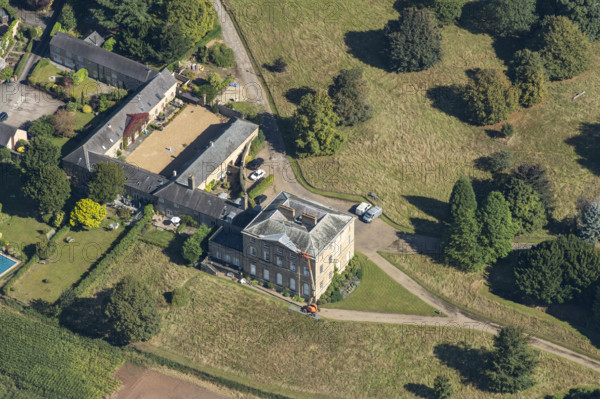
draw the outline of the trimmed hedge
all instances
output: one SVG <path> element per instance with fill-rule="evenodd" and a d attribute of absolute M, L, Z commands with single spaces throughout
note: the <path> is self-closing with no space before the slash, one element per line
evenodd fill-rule
<path fill-rule="evenodd" d="M 271 174 L 258 183 L 256 186 L 249 191 L 248 196 L 252 206 L 254 206 L 255 205 L 254 200 L 257 196 L 261 195 L 267 188 L 273 184 L 274 180 L 274 175 Z"/>
<path fill-rule="evenodd" d="M 119 257 L 132 249 L 134 245 L 139 239 L 139 233 L 143 230 L 145 226 L 152 218 L 154 214 L 154 210 L 152 205 L 147 205 L 144 209 L 144 214 L 142 218 L 132 226 L 118 243 L 93 267 L 74 285 L 73 290 L 76 296 L 80 296 L 94 283 L 104 278 L 106 278 Z"/>
<path fill-rule="evenodd" d="M 38 263 L 40 259 L 37 255 L 33 255 L 29 260 L 20 267 L 17 271 L 5 284 L 2 288 L 2 293 L 5 295 L 9 295 L 10 290 L 13 285 L 34 265 Z M 65 226 L 58 231 L 57 231 L 53 237 L 48 242 L 55 242 L 65 236 L 70 229 L 70 226 Z"/>

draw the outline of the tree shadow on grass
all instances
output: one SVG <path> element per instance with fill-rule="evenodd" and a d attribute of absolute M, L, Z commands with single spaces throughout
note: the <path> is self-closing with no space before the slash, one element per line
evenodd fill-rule
<path fill-rule="evenodd" d="M 464 101 L 462 97 L 463 89 L 461 86 L 455 85 L 449 86 L 440 86 L 429 89 L 426 94 L 428 99 L 432 101 L 432 106 L 447 114 L 456 118 L 463 122 L 468 123 L 469 122 L 464 111 Z"/>
<path fill-rule="evenodd" d="M 315 94 L 316 92 L 315 90 L 307 86 L 303 86 L 299 88 L 293 88 L 286 91 L 284 95 L 287 100 L 295 105 L 299 105 L 299 104 L 304 96 L 310 94 Z"/>
<path fill-rule="evenodd" d="M 94 297 L 88 298 L 76 298 L 69 304 L 65 304 L 59 316 L 59 321 L 61 325 L 76 333 L 92 338 L 106 338 L 111 332 L 111 326 L 108 322 L 104 310 L 111 290 L 106 289 L 97 293 Z"/>
<path fill-rule="evenodd" d="M 484 16 L 484 8 L 486 2 L 481 1 L 475 1 L 473 2 L 468 2 L 463 6 L 462 13 L 461 17 L 458 24 L 461 27 L 474 34 L 481 34 L 488 33 L 488 29 Z"/>
<path fill-rule="evenodd" d="M 436 398 L 434 389 L 427 386 L 428 385 L 412 383 L 408 383 L 404 385 L 405 389 L 417 397 L 427 399 L 434 399 Z"/>
<path fill-rule="evenodd" d="M 495 37 L 492 45 L 497 56 L 500 60 L 501 59 L 507 66 L 513 58 L 516 52 L 527 48 L 528 40 L 518 37 Z"/>
<path fill-rule="evenodd" d="M 484 373 L 489 355 L 489 351 L 482 348 L 478 349 L 469 346 L 464 342 L 457 344 L 440 344 L 434 347 L 434 354 L 443 364 L 456 370 L 460 373 L 462 380 L 464 384 L 469 384 L 481 390 L 487 390 L 489 385 L 487 376 Z"/>
<path fill-rule="evenodd" d="M 447 216 L 448 212 L 448 203 L 434 198 L 419 196 L 407 195 L 402 196 L 411 204 L 416 207 L 423 212 L 433 217 L 439 221 L 442 222 L 446 221 Z"/>
<path fill-rule="evenodd" d="M 346 33 L 344 37 L 345 44 L 349 47 L 348 52 L 356 58 L 366 64 L 388 72 L 395 72 L 390 69 L 385 52 L 385 47 L 387 40 L 383 29 L 378 30 L 368 31 L 351 31 Z"/>
<path fill-rule="evenodd" d="M 600 123 L 582 123 L 579 128 L 580 134 L 565 140 L 566 143 L 574 147 L 577 154 L 581 157 L 578 161 L 579 164 L 587 168 L 595 174 L 600 176 Z"/>

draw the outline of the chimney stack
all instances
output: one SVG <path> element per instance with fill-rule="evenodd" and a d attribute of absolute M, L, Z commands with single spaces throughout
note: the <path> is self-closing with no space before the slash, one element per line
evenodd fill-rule
<path fill-rule="evenodd" d="M 295 217 L 295 209 L 282 204 L 281 204 L 279 208 L 280 211 L 286 218 L 291 219 L 293 220 Z"/>
<path fill-rule="evenodd" d="M 172 177 L 175 178 L 177 177 L 177 172 L 178 171 L 174 170 L 173 171 Z"/>
<path fill-rule="evenodd" d="M 303 212 L 302 217 L 302 224 L 309 230 L 317 224 L 317 217 Z"/>

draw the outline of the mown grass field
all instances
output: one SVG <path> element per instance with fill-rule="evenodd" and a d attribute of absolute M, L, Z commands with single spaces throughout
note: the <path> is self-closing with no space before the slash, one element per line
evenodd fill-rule
<path fill-rule="evenodd" d="M 437 263 L 423 255 L 407 255 L 380 253 L 390 262 L 432 292 L 441 296 L 460 306 L 504 325 L 510 324 L 520 326 L 530 333 L 587 353 L 600 359 L 600 351 L 588 337 L 584 335 L 570 324 L 542 311 L 503 298 L 492 293 L 484 277 L 484 272 L 470 273 L 466 274 L 452 267 Z M 505 273 L 501 271 L 496 273 Z"/>
<path fill-rule="evenodd" d="M 127 274 L 133 274 L 151 284 L 158 298 L 157 303 L 164 315 L 163 329 L 159 335 L 147 342 L 135 345 L 140 348 L 197 369 L 213 373 L 256 387 L 296 397 L 412 397 L 430 392 L 436 374 L 448 375 L 461 398 L 504 397 L 479 390 L 476 381 L 477 370 L 481 368 L 481 358 L 468 348 L 490 348 L 492 337 L 481 332 L 443 328 L 385 325 L 362 323 L 319 321 L 289 310 L 284 304 L 238 284 L 208 275 L 191 268 L 172 263 L 160 247 L 140 243 L 128 262 L 116 267 L 104 287 L 88 294 L 92 296 L 114 284 Z M 523 397 L 540 397 L 577 385 L 597 383 L 598 374 L 544 353 L 539 353 L 540 364 L 535 377 L 539 384 L 523 393 Z M 178 286 L 185 286 L 191 294 L 191 301 L 181 308 L 170 308 L 163 295 Z M 464 378 L 469 382 L 465 385 L 459 385 Z M 460 342 L 466 342 L 468 347 L 462 347 Z"/>
<path fill-rule="evenodd" d="M 311 185 L 322 190 L 363 195 L 373 191 L 381 198 L 385 212 L 406 230 L 434 234 L 439 231 L 436 221 L 441 220 L 440 204 L 447 201 L 453 184 L 461 174 L 477 178 L 488 176 L 473 167 L 473 160 L 504 148 L 514 152 L 519 161 L 538 162 L 547 167 L 555 186 L 557 206 L 555 216 L 559 220 L 573 213 L 578 197 L 598 191 L 600 184 L 596 175 L 600 173 L 598 161 L 593 159 L 590 141 L 599 136 L 598 120 L 600 77 L 596 72 L 600 62 L 600 43 L 595 43 L 593 68 L 576 79 L 550 84 L 550 93 L 546 102 L 532 109 L 514 113 L 510 119 L 518 133 L 508 144 L 490 137 L 485 128 L 472 126 L 460 120 L 461 104 L 449 88 L 467 83 L 467 72 L 475 68 L 506 68 L 496 53 L 496 49 L 507 51 L 489 35 L 473 33 L 455 26 L 445 27 L 443 33 L 443 60 L 430 70 L 416 73 L 389 73 L 380 67 L 383 63 L 380 31 L 389 20 L 399 17 L 393 0 L 378 1 L 352 0 L 341 2 L 324 2 L 315 0 L 272 2 L 265 0 L 227 0 L 258 64 L 269 63 L 283 55 L 289 65 L 289 73 L 276 75 L 260 67 L 282 117 L 292 116 L 296 106 L 292 101 L 307 88 L 325 91 L 340 68 L 362 66 L 369 87 L 374 116 L 370 121 L 356 127 L 342 129 L 349 139 L 337 156 L 304 159 L 299 161 L 304 176 Z M 585 90 L 587 94 L 574 101 L 570 98 Z"/>
<path fill-rule="evenodd" d="M 434 308 L 428 305 L 395 281 L 384 272 L 374 263 L 361 254 L 357 254 L 362 265 L 363 271 L 363 277 L 359 286 L 345 299 L 339 302 L 324 305 L 324 307 L 342 309 L 398 313 L 428 315 L 436 315 Z"/>

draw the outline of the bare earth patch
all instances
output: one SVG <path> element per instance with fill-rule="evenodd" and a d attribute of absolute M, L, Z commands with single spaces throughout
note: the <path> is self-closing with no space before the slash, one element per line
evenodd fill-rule
<path fill-rule="evenodd" d="M 221 117 L 200 106 L 189 105 L 162 131 L 155 131 L 140 144 L 127 158 L 127 162 L 155 173 L 161 173 L 180 155 L 184 152 L 194 152 L 201 149 L 201 142 L 210 141 L 214 135 L 212 131 L 216 132 L 224 121 Z"/>
<path fill-rule="evenodd" d="M 146 369 L 127 363 L 116 371 L 115 376 L 123 382 L 118 392 L 114 395 L 114 399 L 135 399 L 139 398 L 150 399 L 178 398 L 185 399 L 189 398 L 210 399 L 224 399 L 226 397 L 187 381 L 160 373 L 156 371 Z"/>

